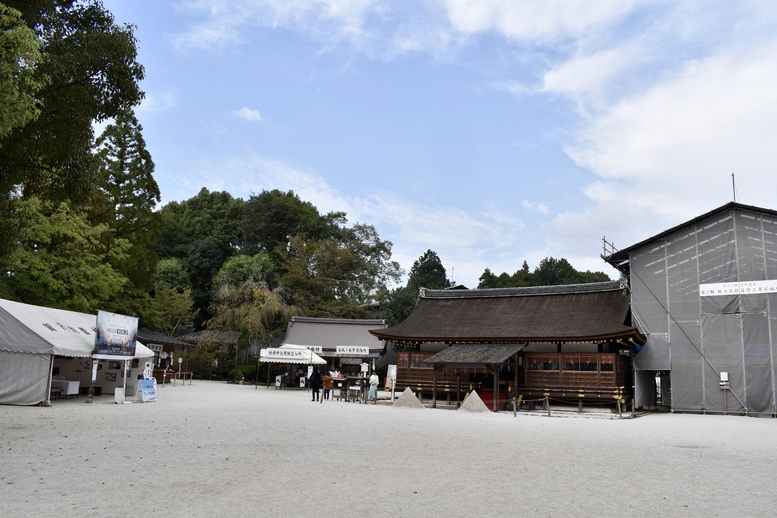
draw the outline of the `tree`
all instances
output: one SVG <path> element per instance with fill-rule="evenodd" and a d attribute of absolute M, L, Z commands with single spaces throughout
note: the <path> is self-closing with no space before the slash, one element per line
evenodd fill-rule
<path fill-rule="evenodd" d="M 153 314 L 146 327 L 160 330 L 170 336 L 174 336 L 180 330 L 192 325 L 196 314 L 193 308 L 193 301 L 190 288 L 186 288 L 180 291 L 173 286 L 166 284 L 160 284 L 154 289 L 153 306 Z"/>
<path fill-rule="evenodd" d="M 410 314 L 414 308 L 417 302 L 419 291 L 409 287 L 399 287 L 387 293 L 381 301 L 381 317 L 386 320 L 387 324 L 391 326 L 397 325 L 406 319 Z"/>
<path fill-rule="evenodd" d="M 131 110 L 124 110 L 118 116 L 114 124 L 108 125 L 95 144 L 100 162 L 100 178 L 92 206 L 94 221 L 107 224 L 113 231 L 115 238 L 128 240 L 133 244 L 125 262 L 113 266 L 125 274 L 137 290 L 147 292 L 152 288 L 154 270 L 157 259 L 155 249 L 161 228 L 160 217 L 155 208 L 161 197 L 158 185 L 153 177 L 154 165 L 142 135 L 142 127 Z"/>
<path fill-rule="evenodd" d="M 162 229 L 157 246 L 157 252 L 160 258 L 176 258 L 183 259 L 187 256 L 189 248 L 193 243 L 207 240 L 211 240 L 217 248 L 222 250 L 221 255 L 226 259 L 241 249 L 241 236 L 242 214 L 244 203 L 241 199 L 234 198 L 227 192 L 211 192 L 206 188 L 202 188 L 196 196 L 182 202 L 170 202 L 161 208 Z"/>
<path fill-rule="evenodd" d="M 595 272 L 591 272 L 589 269 L 584 272 L 578 272 L 578 283 L 585 283 L 604 282 L 613 280 L 605 273 L 600 271 Z"/>
<path fill-rule="evenodd" d="M 447 278 L 446 271 L 437 253 L 431 250 L 427 250 L 419 259 L 414 262 L 409 275 L 408 287 L 436 289 L 442 289 L 450 287 L 450 283 Z"/>
<path fill-rule="evenodd" d="M 111 14 L 96 0 L 77 2 L 73 0 L 3 0 L 3 35 L 0 80 L 3 92 L 0 96 L 0 105 L 11 121 L 0 133 L 0 263 L 14 248 L 12 200 L 20 196 L 29 197 L 33 195 L 44 201 L 68 201 L 71 207 L 87 203 L 97 181 L 97 159 L 91 152 L 93 141 L 93 123 L 114 117 L 123 110 L 139 103 L 143 96 L 138 84 L 144 77 L 143 67 L 137 63 L 136 41 L 131 26 L 116 26 Z M 34 32 L 34 44 L 30 40 L 30 31 Z M 5 5 L 21 13 L 20 17 Z"/>
<path fill-rule="evenodd" d="M 213 300 L 212 295 L 214 277 L 226 260 L 225 249 L 219 246 L 215 238 L 208 237 L 203 240 L 192 243 L 189 248 L 187 253 L 182 262 L 189 273 L 195 309 L 199 311 L 194 325 L 198 326 L 213 316 L 212 309 Z"/>
<path fill-rule="evenodd" d="M 27 303 L 93 313 L 100 309 L 116 310 L 112 302 L 128 280 L 111 266 L 111 260 L 120 260 L 131 247 L 125 239 L 114 240 L 111 246 L 106 245 L 106 235 L 111 232 L 107 225 L 94 225 L 88 222 L 84 212 L 72 209 L 67 202 L 58 203 L 43 202 L 34 197 L 26 200 L 14 199 L 14 228 L 11 229 L 16 245 L 10 253 L 4 269 L 0 291 L 3 297 L 23 301 Z"/>
<path fill-rule="evenodd" d="M 164 206 L 160 211 L 162 228 L 157 247 L 158 256 L 162 258 L 176 258 L 180 260 L 188 275 L 197 316 L 195 322 L 197 327 L 213 316 L 212 311 L 214 289 L 213 278 L 227 259 L 240 250 L 240 231 L 242 216 L 243 200 L 233 198 L 228 192 L 210 192 L 204 187 L 196 196 L 182 202 L 172 202 Z"/>
<path fill-rule="evenodd" d="M 342 239 L 330 238 L 323 240 L 291 237 L 288 248 L 281 254 L 281 284 L 288 289 L 291 304 L 301 308 L 306 315 L 325 317 L 355 318 L 367 316 L 366 304 L 377 300 L 378 291 L 388 282 L 397 281 L 401 274 L 398 263 L 390 261 L 391 243 L 379 239 L 374 228 L 367 225 L 357 225 L 350 229 L 344 230 Z"/>
<path fill-rule="evenodd" d="M 96 0 L 77 2 L 70 0 L 4 0 L 5 4 L 19 11 L 28 28 L 34 31 L 41 53 L 41 59 L 35 63 L 30 80 L 40 86 L 35 95 L 40 113 L 36 119 L 27 119 L 25 124 L 0 139 L 0 193 L 8 194 L 21 190 L 25 195 L 36 194 L 43 199 L 64 200 L 79 203 L 86 202 L 97 180 L 97 161 L 91 152 L 93 140 L 93 122 L 106 120 L 139 103 L 143 96 L 138 83 L 144 78 L 144 69 L 137 61 L 136 41 L 131 26 L 116 26 L 112 15 Z"/>
<path fill-rule="evenodd" d="M 487 267 L 481 276 L 478 288 L 499 288 L 532 286 L 588 283 L 610 281 L 609 276 L 602 272 L 577 272 L 566 259 L 556 259 L 549 257 L 542 260 L 532 274 L 529 270 L 528 263 L 524 261 L 522 267 L 511 276 L 506 273 L 496 276 Z"/>
<path fill-rule="evenodd" d="M 514 273 L 511 278 L 511 286 L 519 287 L 526 286 L 531 286 L 533 282 L 532 274 L 531 273 L 527 261 L 524 260 L 521 268 Z"/>
<path fill-rule="evenodd" d="M 155 287 L 165 284 L 176 289 L 180 292 L 190 287 L 188 274 L 178 258 L 161 259 L 157 264 L 154 282 Z"/>
<path fill-rule="evenodd" d="M 270 289 L 265 282 L 248 279 L 237 286 L 226 282 L 220 286 L 214 316 L 207 324 L 210 329 L 231 330 L 238 330 L 248 337 L 248 341 L 251 345 L 264 344 L 269 342 L 271 338 L 281 336 L 292 316 L 299 314 L 296 308 L 288 305 L 285 300 L 282 288 Z"/>
<path fill-rule="evenodd" d="M 446 271 L 437 253 L 428 249 L 419 259 L 415 261 L 411 269 L 406 286 L 387 293 L 381 302 L 381 315 L 391 325 L 395 325 L 405 320 L 413 310 L 418 299 L 420 288 L 439 289 L 447 288 L 450 284 L 446 276 Z"/>
<path fill-rule="evenodd" d="M 566 259 L 561 259 L 557 260 L 552 257 L 548 257 L 540 261 L 538 266 L 533 273 L 533 281 L 537 286 L 550 285 L 573 284 L 578 283 L 578 273 L 569 263 Z"/>
<path fill-rule="evenodd" d="M 41 59 L 40 42 L 36 40 L 34 31 L 25 25 L 19 12 L 0 3 L 0 139 L 37 118 L 40 113 L 36 95 L 45 83 L 45 79 L 35 77 L 35 69 Z"/>
<path fill-rule="evenodd" d="M 161 259 L 157 265 L 154 283 L 153 304 L 152 316 L 146 324 L 146 327 L 162 330 L 167 335 L 174 336 L 181 329 L 192 326 L 197 311 L 193 309 L 193 301 L 187 273 L 178 259 Z"/>
<path fill-rule="evenodd" d="M 488 266 L 484 271 L 479 278 L 479 283 L 477 287 L 479 289 L 484 289 L 495 288 L 499 287 L 498 284 L 498 277 L 492 273 Z"/>
<path fill-rule="evenodd" d="M 345 220 L 345 212 L 331 212 L 323 216 L 311 203 L 302 201 L 293 191 L 283 192 L 276 189 L 271 191 L 264 190 L 258 195 L 252 195 L 245 204 L 243 226 L 244 251 L 250 255 L 262 250 L 275 255 L 277 248 L 285 246 L 291 236 L 322 240 L 337 235 Z"/>
<path fill-rule="evenodd" d="M 242 254 L 234 256 L 226 260 L 216 276 L 214 284 L 218 287 L 227 284 L 234 286 L 240 285 L 246 281 L 266 281 L 268 277 L 273 273 L 275 266 L 270 259 L 266 252 L 261 252 L 252 256 Z"/>

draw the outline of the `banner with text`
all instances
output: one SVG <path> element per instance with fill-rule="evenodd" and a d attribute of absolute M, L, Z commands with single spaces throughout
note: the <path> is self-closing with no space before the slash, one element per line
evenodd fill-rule
<path fill-rule="evenodd" d="M 138 326 L 138 318 L 98 310 L 97 321 L 97 330 L 95 336 L 95 345 L 93 356 L 99 359 L 109 359 L 115 357 L 131 358 L 135 355 Z"/>

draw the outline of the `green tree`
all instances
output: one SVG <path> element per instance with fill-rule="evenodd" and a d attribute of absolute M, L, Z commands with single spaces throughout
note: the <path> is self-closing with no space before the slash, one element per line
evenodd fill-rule
<path fill-rule="evenodd" d="M 387 324 L 391 326 L 397 325 L 406 319 L 410 314 L 414 308 L 417 302 L 419 291 L 413 288 L 405 286 L 406 287 L 400 287 L 386 293 L 381 301 L 381 318 L 385 319 Z"/>
<path fill-rule="evenodd" d="M 408 287 L 436 289 L 444 289 L 449 287 L 450 283 L 447 277 L 446 271 L 437 253 L 431 250 L 427 250 L 419 259 L 414 262 L 409 274 Z"/>
<path fill-rule="evenodd" d="M 527 286 L 531 286 L 533 282 L 532 275 L 529 269 L 528 263 L 524 259 L 521 269 L 517 270 L 512 276 L 511 281 L 511 286 L 520 287 Z"/>
<path fill-rule="evenodd" d="M 607 282 L 613 280 L 605 273 L 600 271 L 592 272 L 589 269 L 584 272 L 578 272 L 578 282 L 581 283 Z"/>
<path fill-rule="evenodd" d="M 214 284 L 218 287 L 227 284 L 235 286 L 250 280 L 255 281 L 266 281 L 269 276 L 273 273 L 275 266 L 266 252 L 261 252 L 251 256 L 243 254 L 234 256 L 226 260 L 216 276 Z"/>
<path fill-rule="evenodd" d="M 180 260 L 176 258 L 160 259 L 156 267 L 154 283 L 155 286 L 166 285 L 176 288 L 180 292 L 187 288 L 190 288 L 188 273 L 184 268 Z"/>
<path fill-rule="evenodd" d="M 153 283 L 153 273 L 157 259 L 155 248 L 161 228 L 160 215 L 154 210 L 161 197 L 159 188 L 153 176 L 154 165 L 142 135 L 142 127 L 131 110 L 124 110 L 118 116 L 114 124 L 109 124 L 96 142 L 97 154 L 100 160 L 100 179 L 93 203 L 93 217 L 96 222 L 109 224 L 116 239 L 127 239 L 132 243 L 132 247 L 124 263 L 113 265 L 116 269 L 123 272 L 129 279 L 136 290 L 148 293 Z"/>
<path fill-rule="evenodd" d="M 344 230 L 341 240 L 333 237 L 323 240 L 292 237 L 287 250 L 283 251 L 281 257 L 281 282 L 288 290 L 291 304 L 301 308 L 305 314 L 310 316 L 354 318 L 367 316 L 366 304 L 376 300 L 379 292 L 389 282 L 396 282 L 402 273 L 397 263 L 390 261 L 391 243 L 380 240 L 374 228 L 368 225 L 356 225 L 352 228 Z"/>
<path fill-rule="evenodd" d="M 160 330 L 169 336 L 174 336 L 180 330 L 188 327 L 193 324 L 196 313 L 193 309 L 193 301 L 190 288 L 178 289 L 168 284 L 163 283 L 155 287 L 152 301 L 152 315 L 148 323 L 147 327 Z"/>
<path fill-rule="evenodd" d="M 151 317 L 143 324 L 148 328 L 160 330 L 170 336 L 174 336 L 178 331 L 193 325 L 196 312 L 193 308 L 193 300 L 187 272 L 179 260 L 174 258 L 160 260 L 157 265 L 154 282 Z"/>
<path fill-rule="evenodd" d="M 228 192 L 210 192 L 205 187 L 195 196 L 182 202 L 170 202 L 160 210 L 162 229 L 158 242 L 157 251 L 159 258 L 178 258 L 187 273 L 197 316 L 195 320 L 196 328 L 213 316 L 212 312 L 214 288 L 213 279 L 226 260 L 240 250 L 243 200 L 233 198 Z"/>
<path fill-rule="evenodd" d="M 268 343 L 272 337 L 281 337 L 291 317 L 298 314 L 297 310 L 286 303 L 282 287 L 270 289 L 265 282 L 250 279 L 236 285 L 225 282 L 219 287 L 218 298 L 213 318 L 207 322 L 207 327 L 212 329 L 241 331 L 248 339 L 247 345 L 262 345 Z"/>
<path fill-rule="evenodd" d="M 36 78 L 35 70 L 41 58 L 40 43 L 35 37 L 34 31 L 26 26 L 19 11 L 0 4 L 0 139 L 37 118 L 41 111 L 38 105 L 37 94 L 45 83 L 45 78 Z"/>
<path fill-rule="evenodd" d="M 162 222 L 162 229 L 157 248 L 159 258 L 175 257 L 183 260 L 187 255 L 190 246 L 194 243 L 210 239 L 216 247 L 222 250 L 220 254 L 225 259 L 242 249 L 241 238 L 242 214 L 244 203 L 241 199 L 234 198 L 227 192 L 211 192 L 206 188 L 202 188 L 196 196 L 182 202 L 169 202 L 160 211 Z"/>
<path fill-rule="evenodd" d="M 439 289 L 447 288 L 450 284 L 447 278 L 445 269 L 437 253 L 428 249 L 419 259 L 415 261 L 410 271 L 406 286 L 387 293 L 381 302 L 381 316 L 391 325 L 395 325 L 405 320 L 411 313 L 418 299 L 420 288 Z"/>
<path fill-rule="evenodd" d="M 293 191 L 283 192 L 276 189 L 270 191 L 264 190 L 258 195 L 252 195 L 245 204 L 243 224 L 243 242 L 245 253 L 253 254 L 263 250 L 274 255 L 278 247 L 285 247 L 290 237 L 295 236 L 319 240 L 336 236 L 345 221 L 345 214 L 341 212 L 332 212 L 322 216 L 316 207 L 309 202 L 302 201 Z"/>
<path fill-rule="evenodd" d="M 116 26 L 111 14 L 96 0 L 77 2 L 70 0 L 3 0 L 4 5 L 21 13 L 21 18 L 10 10 L 4 9 L 3 21 L 10 28 L 4 30 L 0 62 L 2 68 L 0 104 L 13 121 L 0 132 L 0 270 L 16 244 L 12 235 L 14 211 L 13 198 L 36 196 L 45 201 L 67 201 L 74 207 L 88 202 L 98 179 L 97 157 L 92 154 L 93 123 L 114 117 L 123 110 L 139 103 L 143 96 L 138 84 L 144 75 L 143 67 L 136 62 L 136 43 L 131 26 Z M 34 33 L 34 45 L 29 39 L 30 31 Z M 16 72 L 15 80 L 7 81 Z"/>
<path fill-rule="evenodd" d="M 534 271 L 532 277 L 536 286 L 570 284 L 577 284 L 579 279 L 578 273 L 569 263 L 566 259 L 555 259 L 551 256 L 540 261 L 539 265 Z"/>
<path fill-rule="evenodd" d="M 127 240 L 115 240 L 107 247 L 105 237 L 111 232 L 107 225 L 93 225 L 88 221 L 84 212 L 72 209 L 67 202 L 58 203 L 42 202 L 35 197 L 25 200 L 19 199 L 13 200 L 15 246 L 10 253 L 4 269 L 0 291 L 4 297 L 23 301 L 27 303 L 93 313 L 100 309 L 115 310 L 112 301 L 128 280 L 111 266 L 111 259 L 120 259 L 131 248 Z"/>
<path fill-rule="evenodd" d="M 498 288 L 498 277 L 487 267 L 484 271 L 479 278 L 479 283 L 477 287 L 479 289 Z"/>
<path fill-rule="evenodd" d="M 31 81 L 42 87 L 34 94 L 40 111 L 38 116 L 0 139 L 0 193 L 13 193 L 21 190 L 25 195 L 36 194 L 44 199 L 86 202 L 97 180 L 97 159 L 91 152 L 93 140 L 93 123 L 106 120 L 139 103 L 143 96 L 138 83 L 144 78 L 144 69 L 137 61 L 136 42 L 131 25 L 117 26 L 112 15 L 96 0 L 77 2 L 70 0 L 3 0 L 6 5 L 19 11 L 28 28 L 34 31 L 41 51 L 41 58 L 34 66 Z"/>

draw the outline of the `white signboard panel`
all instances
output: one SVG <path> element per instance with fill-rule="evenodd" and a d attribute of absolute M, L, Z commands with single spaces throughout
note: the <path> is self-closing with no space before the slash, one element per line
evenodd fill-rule
<path fill-rule="evenodd" d="M 699 284 L 700 297 L 715 296 L 757 294 L 777 293 L 777 280 L 767 280 L 763 281 L 749 281 L 722 283 Z"/>
<path fill-rule="evenodd" d="M 368 356 L 370 352 L 368 346 L 336 346 L 336 354 L 340 355 L 355 356 Z"/>

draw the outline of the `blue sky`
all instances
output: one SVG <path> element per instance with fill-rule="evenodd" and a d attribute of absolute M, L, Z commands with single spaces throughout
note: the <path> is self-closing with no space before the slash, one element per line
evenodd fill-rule
<path fill-rule="evenodd" d="M 732 173 L 738 202 L 777 209 L 777 4 L 771 1 L 505 0 L 103 0 L 118 22 L 136 25 L 140 62 L 146 67 L 145 100 L 137 109 L 164 203 L 189 199 L 203 187 L 246 199 L 264 189 L 291 190 L 323 211 L 345 210 L 350 223 L 372 224 L 393 246 L 393 257 L 406 271 L 428 248 L 437 251 L 452 280 L 475 288 L 484 269 L 512 273 L 526 260 L 532 270 L 545 257 L 567 258 L 576 269 L 618 274 L 600 259 L 603 235 L 621 249 L 733 200 Z"/>

